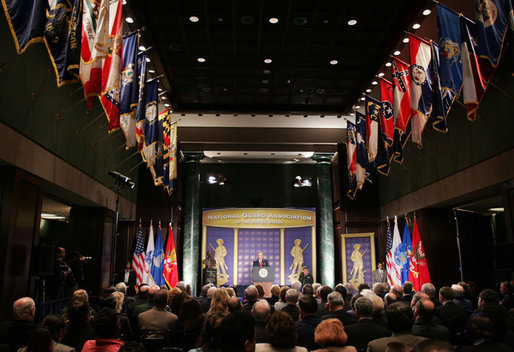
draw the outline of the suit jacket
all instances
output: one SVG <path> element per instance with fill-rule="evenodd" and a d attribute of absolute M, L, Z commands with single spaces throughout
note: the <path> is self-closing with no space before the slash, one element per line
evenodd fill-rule
<path fill-rule="evenodd" d="M 317 316 L 321 318 L 326 315 L 329 314 L 330 314 L 330 312 L 326 307 L 326 305 L 327 301 L 320 300 L 322 301 L 319 303 L 318 304 Z"/>
<path fill-rule="evenodd" d="M 354 315 L 350 314 L 343 309 L 342 309 L 335 311 L 322 317 L 322 321 L 323 320 L 334 318 L 339 319 L 342 323 L 346 330 L 346 326 L 353 324 L 354 324 L 358 321 Z"/>
<path fill-rule="evenodd" d="M 473 307 L 471 301 L 463 297 L 458 297 L 453 299 L 453 303 L 464 308 L 467 312 L 469 314 L 473 313 Z"/>
<path fill-rule="evenodd" d="M 288 349 L 281 349 L 283 348 L 278 349 L 267 343 L 257 343 L 255 347 L 255 352 L 307 352 L 307 348 L 301 347 L 296 346 L 292 348 Z"/>
<path fill-rule="evenodd" d="M 53 347 L 51 351 L 54 352 L 75 352 L 75 349 L 72 347 L 59 343 L 53 342 Z M 26 352 L 27 347 L 26 346 L 18 350 L 18 352 Z"/>
<path fill-rule="evenodd" d="M 398 342 L 403 343 L 412 347 L 418 343 L 427 339 L 423 337 L 415 336 L 409 333 L 410 334 L 394 334 L 390 337 L 386 337 L 374 340 L 369 343 L 367 351 L 370 352 L 385 352 L 387 345 L 391 342 Z"/>
<path fill-rule="evenodd" d="M 390 330 L 376 323 L 370 318 L 361 318 L 357 323 L 343 327 L 348 337 L 347 345 L 355 346 L 358 351 L 365 351 L 367 347 L 369 342 L 373 340 L 385 337 L 390 337 L 392 333 Z"/>
<path fill-rule="evenodd" d="M 502 343 L 495 342 L 491 341 L 489 341 L 478 345 L 468 346 L 461 349 L 460 352 L 493 352 L 491 351 L 498 352 L 508 352 L 513 350 L 508 347 L 508 346 Z"/>
<path fill-rule="evenodd" d="M 85 342 L 88 340 L 92 340 L 95 339 L 96 333 L 94 329 L 90 323 L 85 324 L 80 326 L 70 325 L 66 328 L 64 336 L 60 343 L 73 347 L 77 351 L 81 351 Z"/>
<path fill-rule="evenodd" d="M 262 267 L 269 267 L 269 264 L 267 259 L 262 259 Z M 259 262 L 258 260 L 254 261 L 253 262 L 253 267 L 260 267 Z"/>
<path fill-rule="evenodd" d="M 38 325 L 32 322 L 26 321 L 8 321 L 0 323 L 0 343 L 9 345 L 11 351 L 16 351 L 21 347 L 26 345 L 32 333 Z"/>
<path fill-rule="evenodd" d="M 383 283 L 387 282 L 387 271 L 384 269 L 382 270 L 383 274 L 381 277 L 379 269 L 377 269 L 372 272 L 372 285 L 374 285 L 376 283 Z"/>
<path fill-rule="evenodd" d="M 125 275 L 125 270 L 120 270 L 122 271 L 118 272 L 118 276 L 117 278 L 118 282 L 123 282 L 128 286 L 126 287 L 132 286 L 133 288 L 136 284 L 136 280 L 137 278 L 136 273 L 134 270 L 130 270 L 129 275 L 128 281 L 124 281 Z"/>
<path fill-rule="evenodd" d="M 314 335 L 317 325 L 323 320 L 315 315 L 311 316 L 307 316 L 303 319 L 296 322 L 297 334 L 298 334 L 297 345 L 303 347 L 308 348 L 306 349 L 311 350 L 321 347 L 315 343 L 314 339 Z"/>
<path fill-rule="evenodd" d="M 266 323 L 264 322 L 256 322 L 255 326 L 256 330 L 256 334 L 255 341 L 257 343 L 269 343 L 269 340 L 265 329 Z"/>
<path fill-rule="evenodd" d="M 448 302 L 435 308 L 435 315 L 440 319 L 442 324 L 446 326 L 449 330 L 450 334 L 453 334 L 458 332 L 463 331 L 468 318 L 468 314 L 464 308 L 459 306 L 452 302 Z"/>
<path fill-rule="evenodd" d="M 299 281 L 303 284 L 301 285 L 312 284 L 313 284 L 313 276 L 310 274 L 309 273 L 306 277 L 303 272 L 301 273 L 300 274 L 298 280 Z"/>
<path fill-rule="evenodd" d="M 294 304 L 287 304 L 282 310 L 282 311 L 287 313 L 292 317 L 294 321 L 298 321 L 299 317 L 299 311 L 298 307 Z"/>
<path fill-rule="evenodd" d="M 174 314 L 163 309 L 154 306 L 153 308 L 142 313 L 138 317 L 138 322 L 140 330 L 146 330 L 155 332 L 159 332 L 166 333 L 169 337 L 175 331 L 175 327 L 178 317 Z"/>
<path fill-rule="evenodd" d="M 419 319 L 414 322 L 413 327 L 413 335 L 420 336 L 435 340 L 449 341 L 449 333 L 448 328 L 442 325 L 436 324 L 430 321 L 426 321 L 423 319 Z"/>

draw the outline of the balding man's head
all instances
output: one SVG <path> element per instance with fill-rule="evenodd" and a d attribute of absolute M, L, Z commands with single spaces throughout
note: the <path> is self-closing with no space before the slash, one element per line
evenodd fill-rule
<path fill-rule="evenodd" d="M 17 300 L 13 303 L 13 316 L 14 320 L 20 320 L 33 321 L 35 314 L 35 304 L 33 299 L 29 297 L 24 297 Z"/>
<path fill-rule="evenodd" d="M 230 313 L 237 312 L 242 310 L 242 305 L 238 297 L 231 297 L 228 302 L 228 308 Z"/>
<path fill-rule="evenodd" d="M 156 292 L 159 291 L 160 288 L 156 286 L 151 286 L 153 287 L 149 287 L 148 292 L 148 298 L 151 302 L 152 301 Z"/>
<path fill-rule="evenodd" d="M 414 314 L 417 320 L 418 319 L 422 319 L 425 321 L 431 321 L 433 317 L 434 313 L 435 306 L 433 302 L 429 299 L 419 299 L 415 306 Z"/>
<path fill-rule="evenodd" d="M 416 304 L 419 300 L 427 299 L 430 300 L 430 298 L 426 293 L 422 292 L 416 292 L 413 297 L 411 301 L 411 306 L 414 310 L 414 308 Z"/>
<path fill-rule="evenodd" d="M 268 320 L 270 313 L 270 307 L 267 301 L 263 299 L 258 301 L 253 305 L 252 310 L 252 315 L 254 318 L 256 322 L 265 322 Z"/>
<path fill-rule="evenodd" d="M 217 289 L 216 287 L 210 287 L 207 292 L 207 297 L 208 299 L 212 299 Z"/>
<path fill-rule="evenodd" d="M 187 293 L 186 291 L 187 291 L 186 285 L 185 282 L 181 281 L 177 282 L 177 283 L 175 287 L 179 288 L 182 292 Z"/>
<path fill-rule="evenodd" d="M 256 287 L 252 285 L 251 285 L 247 287 L 245 291 L 245 298 L 247 302 L 253 302 L 257 301 L 258 295 L 258 291 Z"/>

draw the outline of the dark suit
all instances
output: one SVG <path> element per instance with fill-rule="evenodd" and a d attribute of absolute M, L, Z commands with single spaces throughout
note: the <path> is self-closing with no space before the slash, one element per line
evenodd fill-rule
<path fill-rule="evenodd" d="M 310 274 L 306 275 L 305 276 L 303 272 L 299 275 L 298 282 L 299 280 L 302 284 L 303 285 L 309 284 L 313 284 L 313 276 Z"/>
<path fill-rule="evenodd" d="M 369 342 L 376 339 L 391 336 L 392 332 L 386 328 L 376 323 L 370 318 L 361 318 L 357 323 L 343 327 L 348 337 L 347 345 L 355 346 L 358 351 L 366 351 Z"/>
<path fill-rule="evenodd" d="M 320 300 L 322 301 L 319 303 L 318 304 L 317 316 L 321 318 L 326 315 L 330 313 L 330 312 L 326 307 L 327 301 Z"/>
<path fill-rule="evenodd" d="M 130 270 L 129 274 L 128 281 L 125 281 L 125 270 L 123 270 L 118 273 L 118 277 L 117 278 L 118 282 L 124 282 L 127 286 L 127 295 L 130 296 L 134 296 L 135 294 L 135 290 L 136 282 L 137 278 L 136 273 L 134 270 Z"/>
<path fill-rule="evenodd" d="M 448 328 L 442 325 L 436 324 L 430 321 L 427 321 L 423 319 L 419 319 L 414 322 L 412 331 L 414 335 L 428 338 L 434 340 L 449 341 L 449 333 Z"/>
<path fill-rule="evenodd" d="M 368 352 L 385 352 L 387 345 L 391 342 L 399 342 L 407 345 L 413 347 L 420 342 L 426 340 L 426 338 L 412 335 L 413 334 L 406 334 L 403 333 L 399 334 L 394 334 L 390 337 L 386 337 L 378 339 L 371 341 L 368 345 Z"/>
<path fill-rule="evenodd" d="M 253 262 L 253 267 L 269 267 L 269 264 L 267 259 L 262 259 L 262 265 L 260 264 L 258 260 L 254 261 Z"/>
<path fill-rule="evenodd" d="M 333 312 L 322 317 L 322 320 L 330 319 L 335 318 L 340 320 L 345 328 L 349 325 L 354 324 L 358 321 L 357 320 L 355 316 L 351 314 L 350 314 L 343 309 L 341 309 Z"/>
<path fill-rule="evenodd" d="M 508 352 L 513 350 L 508 347 L 508 346 L 502 343 L 500 343 L 491 341 L 489 342 L 485 342 L 481 344 L 478 345 L 468 346 L 458 351 L 465 352 L 493 352 L 491 351 L 498 352 Z"/>
<path fill-rule="evenodd" d="M 314 334 L 317 326 L 322 320 L 315 315 L 311 315 L 303 318 L 303 319 L 296 322 L 296 326 L 298 337 L 296 345 L 307 348 L 309 350 L 313 350 L 321 347 L 315 343 L 314 338 Z"/>
<path fill-rule="evenodd" d="M 283 308 L 282 311 L 288 314 L 292 317 L 294 321 L 298 321 L 299 317 L 299 310 L 295 304 L 287 304 L 286 307 Z"/>
<path fill-rule="evenodd" d="M 256 322 L 255 326 L 256 330 L 255 342 L 258 343 L 269 343 L 269 340 L 265 329 L 266 323 L 267 322 Z"/>
<path fill-rule="evenodd" d="M 382 269 L 382 276 L 379 269 L 377 269 L 372 272 L 372 285 L 374 285 L 376 283 L 383 283 L 387 282 L 387 273 L 385 269 Z"/>
<path fill-rule="evenodd" d="M 32 322 L 22 320 L 18 321 L 7 321 L 0 323 L 0 343 L 9 345 L 11 351 L 16 351 L 21 347 L 26 345 L 32 333 L 38 325 Z"/>
<path fill-rule="evenodd" d="M 440 319 L 442 324 L 448 328 L 451 335 L 463 331 L 468 318 L 468 314 L 465 309 L 465 308 L 458 306 L 454 303 L 450 301 L 440 306 L 435 308 L 435 315 Z"/>
<path fill-rule="evenodd" d="M 61 343 L 75 348 L 76 351 L 81 351 L 84 344 L 87 340 L 95 339 L 96 333 L 94 329 L 90 323 L 86 323 L 86 324 L 78 326 L 74 325 L 70 325 L 66 328 L 64 337 L 61 341 Z"/>

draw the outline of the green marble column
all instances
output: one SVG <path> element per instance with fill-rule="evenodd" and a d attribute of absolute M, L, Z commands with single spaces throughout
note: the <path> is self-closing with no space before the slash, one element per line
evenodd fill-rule
<path fill-rule="evenodd" d="M 199 163 L 204 157 L 203 152 L 183 152 L 185 159 L 184 182 L 184 220 L 183 247 L 182 280 L 191 285 L 193 294 L 196 294 L 199 273 L 201 225 L 200 220 L 200 167 Z"/>
<path fill-rule="evenodd" d="M 334 240 L 333 217 L 332 192 L 332 183 L 331 160 L 334 153 L 315 153 L 313 158 L 316 162 L 317 188 L 318 196 L 318 227 L 319 231 L 318 235 L 319 241 L 319 258 L 318 262 L 320 266 L 317 281 L 334 288 L 335 280 L 335 249 Z"/>

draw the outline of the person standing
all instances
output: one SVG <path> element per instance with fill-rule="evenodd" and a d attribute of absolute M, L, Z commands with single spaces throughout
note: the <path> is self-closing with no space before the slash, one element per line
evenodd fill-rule
<path fill-rule="evenodd" d="M 385 263 L 382 262 L 378 263 L 377 269 L 372 272 L 372 286 L 376 283 L 383 283 L 387 282 L 387 273 L 384 269 L 384 264 Z"/>
<path fill-rule="evenodd" d="M 302 284 L 303 285 L 310 284 L 312 285 L 314 280 L 312 275 L 311 275 L 308 267 L 306 266 L 303 267 L 303 271 L 300 275 L 298 279 Z"/>
<path fill-rule="evenodd" d="M 258 251 L 257 254 L 257 258 L 259 258 L 255 261 L 253 261 L 253 267 L 269 267 L 269 265 L 268 260 L 263 258 L 263 253 L 262 251 Z"/>

